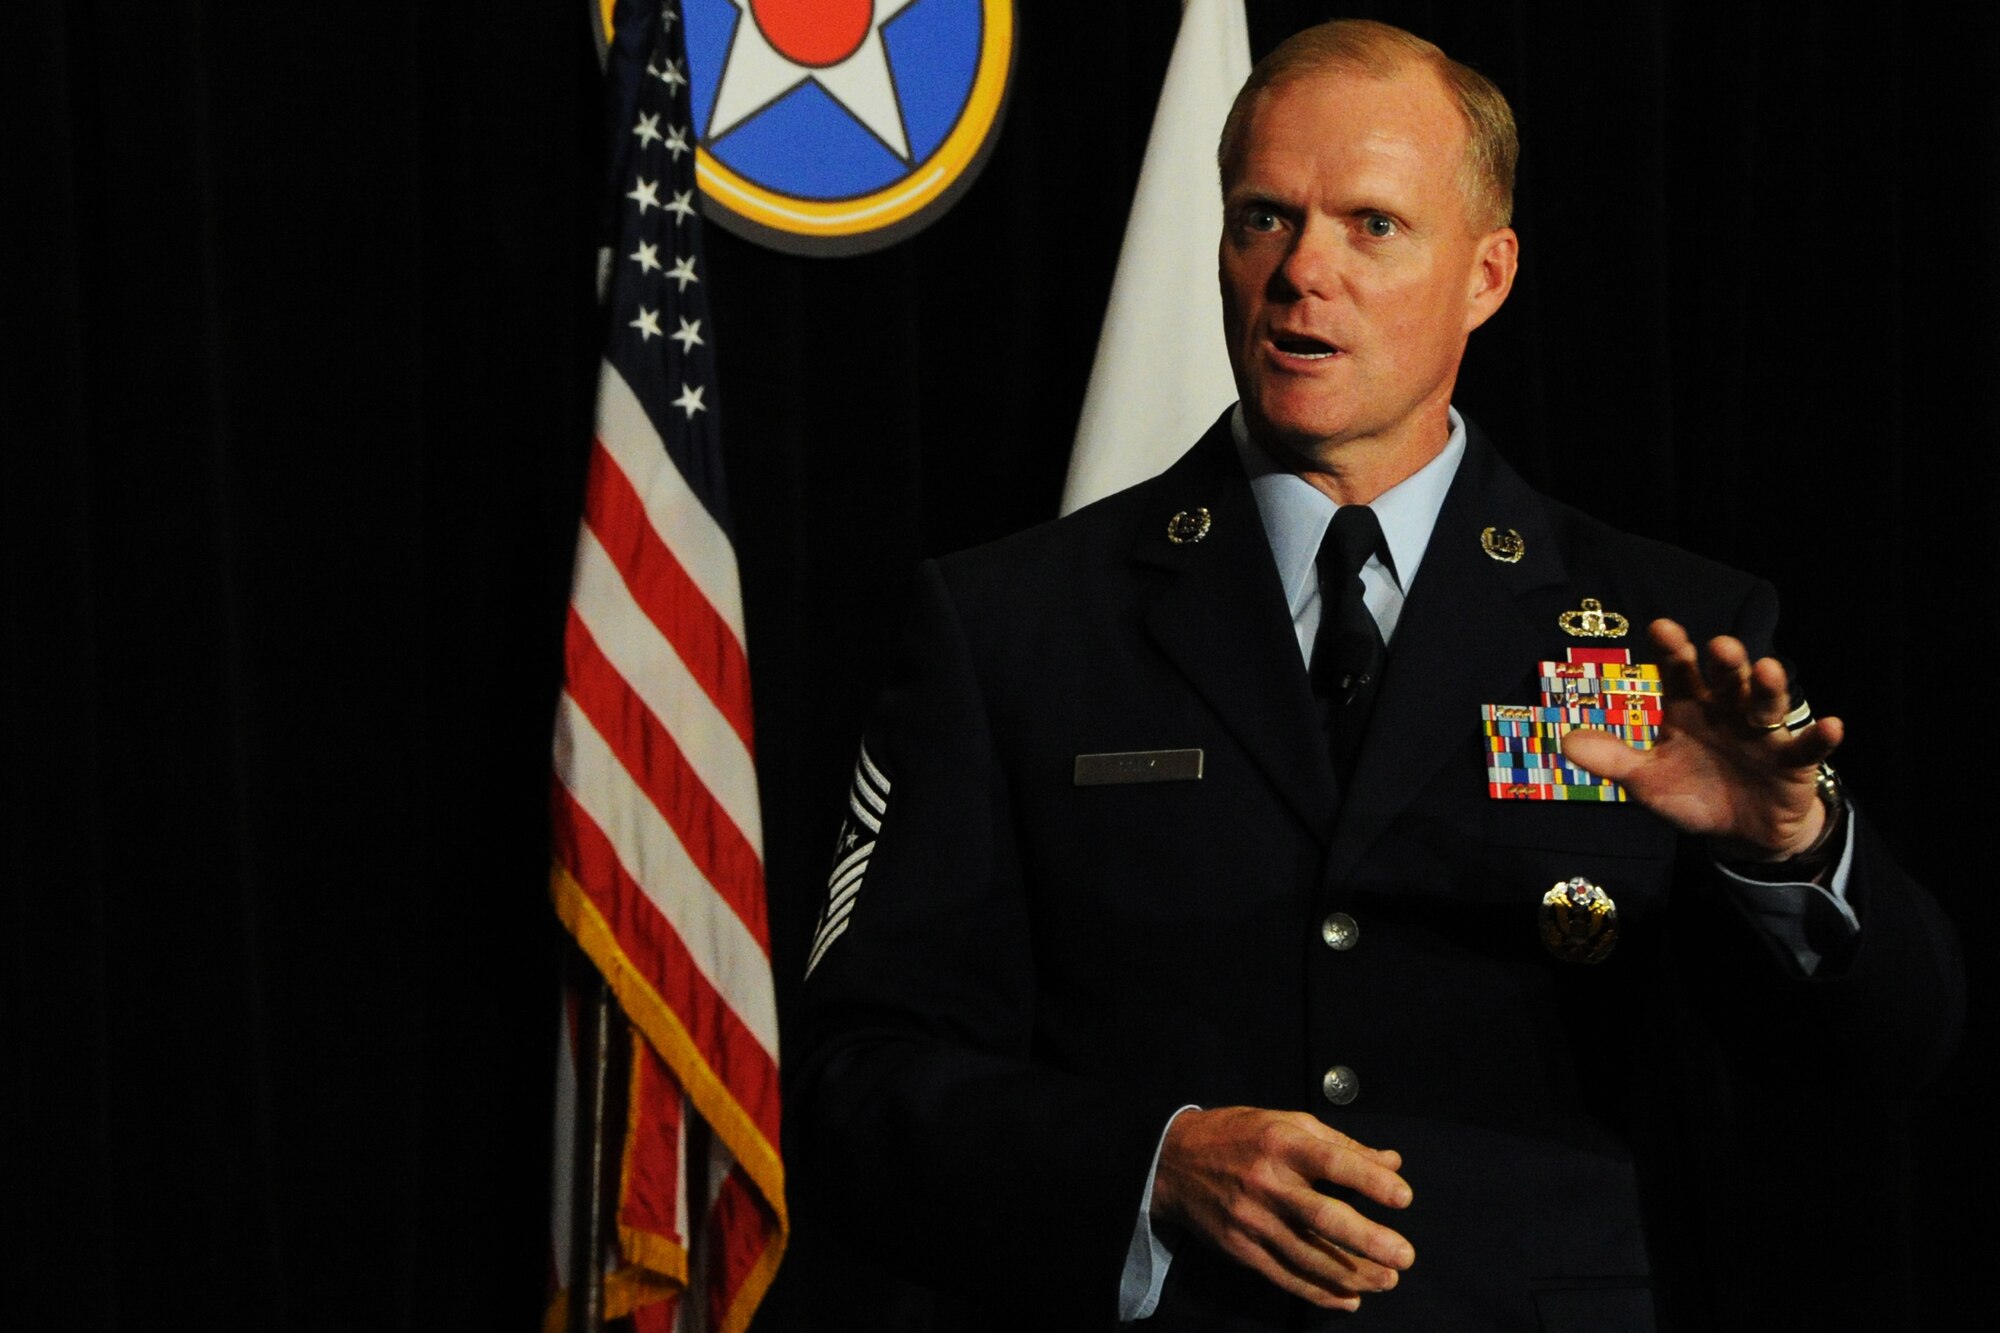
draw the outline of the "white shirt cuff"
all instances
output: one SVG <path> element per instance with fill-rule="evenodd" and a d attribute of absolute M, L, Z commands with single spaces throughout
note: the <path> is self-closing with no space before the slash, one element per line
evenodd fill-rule
<path fill-rule="evenodd" d="M 1159 1159 L 1167 1133 L 1175 1119 L 1183 1112 L 1200 1108 L 1191 1104 L 1177 1109 L 1163 1127 L 1147 1172 L 1134 1230 L 1128 1249 L 1119 1290 L 1119 1319 L 1124 1322 L 1142 1320 L 1152 1315 L 1158 1306 L 1166 1275 L 1173 1258 L 1172 1246 L 1157 1233 L 1151 1223 L 1150 1208 Z"/>

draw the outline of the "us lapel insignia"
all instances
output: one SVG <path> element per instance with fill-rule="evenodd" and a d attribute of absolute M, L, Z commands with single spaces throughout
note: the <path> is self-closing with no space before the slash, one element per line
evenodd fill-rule
<path fill-rule="evenodd" d="M 1175 544 L 1190 544 L 1199 542 L 1208 534 L 1211 524 L 1211 512 L 1204 507 L 1177 512 L 1168 522 L 1167 533 L 1169 541 Z"/>
<path fill-rule="evenodd" d="M 1583 598 L 1581 609 L 1563 612 L 1558 618 L 1560 629 L 1574 637 L 1609 638 L 1625 637 L 1630 626 L 1626 617 L 1615 612 L 1605 612 L 1599 600 L 1592 598 Z"/>
<path fill-rule="evenodd" d="M 1543 895 L 1539 912 L 1539 931 L 1545 947 L 1555 958 L 1568 963 L 1594 964 L 1602 961 L 1618 943 L 1617 907 L 1605 890 L 1579 875 L 1554 885 Z"/>
<path fill-rule="evenodd" d="M 1540 700 L 1536 705 L 1483 705 L 1481 709 L 1490 797 L 1494 799 L 1620 802 L 1628 799 L 1623 788 L 1569 764 L 1561 752 L 1561 737 L 1578 726 L 1606 731 L 1638 749 L 1650 749 L 1656 742 L 1662 714 L 1661 678 L 1657 664 L 1631 663 L 1629 650 L 1571 648 L 1562 659 L 1539 662 Z"/>
<path fill-rule="evenodd" d="M 1521 535 L 1511 528 L 1502 530 L 1489 526 L 1482 531 L 1480 539 L 1483 552 L 1493 560 L 1505 563 L 1519 563 L 1525 552 L 1525 542 Z"/>

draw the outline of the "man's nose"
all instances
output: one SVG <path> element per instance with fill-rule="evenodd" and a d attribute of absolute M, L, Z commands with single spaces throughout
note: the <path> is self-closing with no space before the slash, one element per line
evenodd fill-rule
<path fill-rule="evenodd" d="M 1312 218 L 1297 232 L 1290 248 L 1273 277 L 1293 296 L 1330 297 L 1341 289 L 1344 267 L 1350 256 L 1340 229 L 1317 218 Z"/>

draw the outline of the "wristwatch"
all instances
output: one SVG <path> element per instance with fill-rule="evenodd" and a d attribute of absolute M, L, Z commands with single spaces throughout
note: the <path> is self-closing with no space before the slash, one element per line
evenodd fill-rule
<path fill-rule="evenodd" d="M 1773 883 L 1811 882 L 1837 861 L 1845 845 L 1845 831 L 1848 808 L 1842 784 L 1835 770 L 1822 760 L 1816 772 L 1814 791 L 1825 810 L 1825 819 L 1819 833 L 1810 845 L 1787 859 L 1773 862 L 1731 862 L 1728 869 L 1744 878 Z"/>

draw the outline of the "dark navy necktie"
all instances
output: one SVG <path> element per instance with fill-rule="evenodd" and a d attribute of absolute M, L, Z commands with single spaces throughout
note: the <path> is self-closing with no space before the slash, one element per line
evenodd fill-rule
<path fill-rule="evenodd" d="M 1339 507 L 1328 527 L 1316 557 L 1321 597 L 1321 615 L 1309 672 L 1315 693 L 1320 701 L 1334 767 L 1343 788 L 1347 787 L 1387 653 L 1378 625 L 1365 604 L 1360 571 L 1370 557 L 1383 553 L 1385 543 L 1377 517 L 1366 505 L 1352 504 Z"/>

